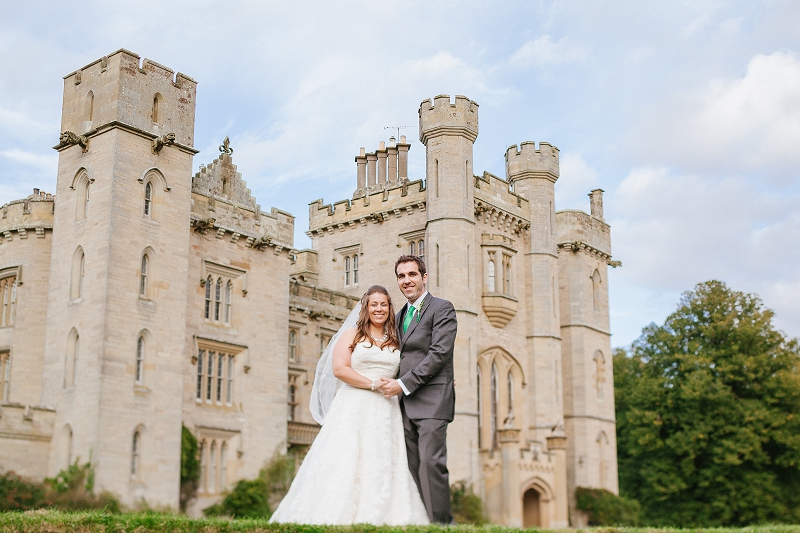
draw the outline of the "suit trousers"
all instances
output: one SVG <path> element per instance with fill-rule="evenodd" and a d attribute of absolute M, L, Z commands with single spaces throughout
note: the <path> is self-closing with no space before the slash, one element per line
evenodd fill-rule
<path fill-rule="evenodd" d="M 447 461 L 446 440 L 448 421 L 437 419 L 409 419 L 404 412 L 403 421 L 409 468 L 413 478 L 416 483 L 430 519 L 432 523 L 450 524 L 452 520 L 450 498 L 449 473 L 447 467 Z"/>

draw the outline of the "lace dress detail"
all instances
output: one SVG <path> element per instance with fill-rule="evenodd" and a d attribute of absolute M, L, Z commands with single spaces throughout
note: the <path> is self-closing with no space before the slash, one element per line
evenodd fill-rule
<path fill-rule="evenodd" d="M 398 397 L 386 399 L 382 394 L 342 384 L 333 401 L 324 424 L 306 456 L 287 494 L 269 521 L 281 523 L 326 524 L 424 525 L 429 523 L 428 516 L 408 467 L 401 412 Z M 351 368 L 368 379 L 394 378 L 399 367 L 400 352 L 359 343 L 351 355 Z"/>

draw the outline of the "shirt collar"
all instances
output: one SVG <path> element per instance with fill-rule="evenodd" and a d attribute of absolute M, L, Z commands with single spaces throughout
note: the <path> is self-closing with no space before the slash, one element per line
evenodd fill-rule
<path fill-rule="evenodd" d="M 413 308 L 418 309 L 417 304 L 423 301 L 426 296 L 428 295 L 428 291 L 426 289 L 424 292 L 417 300 L 413 301 L 414 302 L 409 301 L 409 305 L 415 307 Z"/>

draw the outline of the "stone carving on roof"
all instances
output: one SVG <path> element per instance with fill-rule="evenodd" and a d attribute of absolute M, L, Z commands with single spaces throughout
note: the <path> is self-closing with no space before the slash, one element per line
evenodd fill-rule
<path fill-rule="evenodd" d="M 220 147 L 220 157 L 207 166 L 201 166 L 199 172 L 192 178 L 192 191 L 211 198 L 215 197 L 260 213 L 260 209 L 242 177 L 241 173 L 237 172 L 236 166 L 232 162 L 232 156 L 233 150 L 230 146 L 230 140 L 226 137 L 225 142 Z"/>

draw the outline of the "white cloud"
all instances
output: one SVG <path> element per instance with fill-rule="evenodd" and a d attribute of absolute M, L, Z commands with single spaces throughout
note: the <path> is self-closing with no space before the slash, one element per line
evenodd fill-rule
<path fill-rule="evenodd" d="M 58 158 L 56 154 L 43 154 L 15 149 L 5 150 L 0 151 L 0 156 L 8 161 L 19 164 L 26 167 L 32 167 L 37 170 L 51 174 L 55 174 L 57 170 L 57 164 Z"/>
<path fill-rule="evenodd" d="M 771 183 L 784 184 L 800 181 L 800 149 L 800 63 L 793 53 L 776 52 L 769 55 L 757 55 L 750 60 L 745 76 L 729 81 L 715 80 L 699 92 L 679 95 L 670 99 L 644 118 L 632 136 L 632 142 L 643 158 L 656 159 L 667 165 L 690 170 L 723 173 L 753 172 L 764 175 Z"/>
<path fill-rule="evenodd" d="M 555 43 L 549 35 L 544 35 L 535 40 L 529 40 L 512 54 L 507 62 L 513 67 L 523 67 L 583 62 L 589 57 L 588 49 L 573 44 L 566 38 L 560 39 Z"/>

